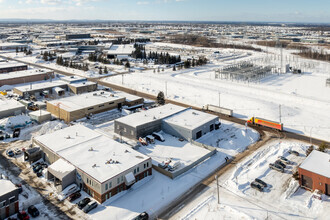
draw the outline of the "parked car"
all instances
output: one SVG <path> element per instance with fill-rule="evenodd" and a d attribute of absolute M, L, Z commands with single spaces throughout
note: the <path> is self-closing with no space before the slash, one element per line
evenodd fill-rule
<path fill-rule="evenodd" d="M 42 175 L 43 169 L 41 169 L 36 172 L 37 177 L 41 177 L 43 174 Z"/>
<path fill-rule="evenodd" d="M 278 171 L 284 173 L 284 168 L 280 166 L 277 164 L 270 163 L 269 165 L 270 169 L 273 169 Z"/>
<path fill-rule="evenodd" d="M 251 187 L 252 188 L 253 188 L 261 192 L 263 192 L 264 187 L 262 185 L 255 181 L 253 181 L 253 183 L 252 181 L 250 185 Z"/>
<path fill-rule="evenodd" d="M 260 179 L 256 178 L 255 181 L 256 182 L 260 184 L 264 187 L 267 187 L 267 183 L 266 183 Z"/>
<path fill-rule="evenodd" d="M 79 190 L 79 189 L 76 184 L 72 184 L 68 186 L 58 195 L 58 200 L 62 201 L 70 195 Z"/>
<path fill-rule="evenodd" d="M 17 218 L 20 220 L 29 220 L 30 218 L 28 214 L 24 211 L 19 212 L 17 214 Z"/>
<path fill-rule="evenodd" d="M 33 205 L 32 205 L 28 207 L 28 212 L 32 217 L 36 217 L 40 215 L 38 214 L 40 214 L 38 209 Z"/>
<path fill-rule="evenodd" d="M 297 151 L 293 150 L 289 150 L 288 153 L 293 154 L 297 156 L 299 156 L 299 153 Z"/>
<path fill-rule="evenodd" d="M 280 165 L 281 167 L 286 168 L 286 165 L 282 162 L 280 161 L 282 160 L 276 160 L 275 163 L 276 164 Z"/>
<path fill-rule="evenodd" d="M 80 192 L 76 192 L 74 193 L 70 195 L 69 194 L 68 200 L 71 202 L 81 197 L 81 193 Z"/>
<path fill-rule="evenodd" d="M 155 139 L 160 141 L 162 142 L 166 141 L 165 140 L 162 135 L 156 132 L 153 132 L 152 135 Z"/>
<path fill-rule="evenodd" d="M 8 155 L 6 156 L 12 157 L 16 156 L 15 155 L 13 150 L 7 150 L 6 154 Z"/>
<path fill-rule="evenodd" d="M 134 220 L 148 220 L 149 218 L 149 216 L 147 212 L 144 212 L 138 215 L 138 216 L 133 219 Z"/>
<path fill-rule="evenodd" d="M 18 148 L 15 148 L 14 151 L 15 155 L 20 155 L 22 152 L 22 150 Z"/>
<path fill-rule="evenodd" d="M 98 204 L 97 203 L 96 201 L 93 201 L 89 203 L 83 208 L 83 210 L 86 214 L 87 213 L 91 211 L 92 209 L 96 208 Z"/>
<path fill-rule="evenodd" d="M 39 171 L 43 169 L 43 168 L 41 164 L 36 165 L 34 168 L 33 166 L 33 171 L 34 173 L 38 173 Z"/>
<path fill-rule="evenodd" d="M 91 201 L 90 198 L 85 198 L 83 199 L 77 203 L 78 208 L 81 209 L 83 208 Z"/>
<path fill-rule="evenodd" d="M 282 156 L 280 156 L 277 158 L 283 162 L 283 163 L 287 164 L 291 164 L 291 161 L 290 161 L 286 158 Z"/>

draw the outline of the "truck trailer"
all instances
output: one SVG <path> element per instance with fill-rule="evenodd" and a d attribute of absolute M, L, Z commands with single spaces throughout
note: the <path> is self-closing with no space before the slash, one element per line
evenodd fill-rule
<path fill-rule="evenodd" d="M 283 124 L 281 123 L 272 121 L 265 119 L 254 117 L 250 118 L 247 122 L 248 124 L 259 125 L 257 126 L 262 126 L 274 129 L 281 131 L 283 131 Z"/>
<path fill-rule="evenodd" d="M 233 110 L 217 106 L 208 104 L 205 106 L 203 106 L 203 109 L 206 110 L 218 113 L 229 116 L 230 118 L 233 114 Z"/>

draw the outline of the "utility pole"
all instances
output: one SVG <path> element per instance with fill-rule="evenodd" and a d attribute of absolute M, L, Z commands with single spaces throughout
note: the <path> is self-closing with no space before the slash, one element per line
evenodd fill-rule
<path fill-rule="evenodd" d="M 220 200 L 219 191 L 218 176 L 216 174 L 215 176 L 217 188 L 217 192 L 218 204 L 220 204 Z"/>
<path fill-rule="evenodd" d="M 222 93 L 218 92 L 219 102 L 219 108 L 220 106 L 220 94 Z"/>
<path fill-rule="evenodd" d="M 312 145 L 312 137 L 311 136 L 313 127 L 311 127 L 310 134 L 310 145 Z"/>
<path fill-rule="evenodd" d="M 167 81 L 165 81 L 165 97 L 167 97 Z"/>
<path fill-rule="evenodd" d="M 279 106 L 279 121 L 281 124 L 281 103 Z"/>
<path fill-rule="evenodd" d="M 122 74 L 122 84 L 123 86 L 124 78 L 124 74 Z"/>

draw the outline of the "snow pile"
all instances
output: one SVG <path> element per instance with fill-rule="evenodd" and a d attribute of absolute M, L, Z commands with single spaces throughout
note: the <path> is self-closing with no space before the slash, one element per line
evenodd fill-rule
<path fill-rule="evenodd" d="M 0 120 L 0 127 L 6 128 L 23 127 L 31 123 L 31 118 L 29 116 L 25 115 L 20 115 L 16 116 L 10 117 Z"/>
<path fill-rule="evenodd" d="M 22 140 L 30 140 L 32 136 L 33 137 L 43 135 L 48 133 L 52 133 L 63 128 L 67 127 L 67 126 L 64 122 L 60 121 L 51 121 L 35 126 L 26 128 L 22 130 L 19 138 Z"/>
<path fill-rule="evenodd" d="M 299 182 L 293 179 L 292 178 L 287 189 L 284 194 L 285 198 L 286 199 L 290 198 L 293 194 L 294 193 L 298 190 L 299 186 Z"/>

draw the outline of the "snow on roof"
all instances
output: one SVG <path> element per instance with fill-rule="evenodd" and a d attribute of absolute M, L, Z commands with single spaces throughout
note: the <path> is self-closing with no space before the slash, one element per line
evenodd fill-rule
<path fill-rule="evenodd" d="M 315 150 L 313 150 L 300 166 L 300 168 L 317 174 L 330 178 L 330 154 L 322 152 Z"/>
<path fill-rule="evenodd" d="M 178 113 L 169 117 L 164 119 L 165 122 L 177 125 L 181 127 L 182 127 L 193 130 L 194 129 L 201 126 L 206 123 L 212 120 L 214 120 L 218 118 L 217 116 L 209 114 L 199 111 L 191 109 L 185 109 L 187 110 Z"/>
<path fill-rule="evenodd" d="M 113 93 L 102 91 L 94 91 L 96 92 L 85 93 L 80 95 L 72 96 L 56 100 L 51 101 L 47 102 L 58 107 L 58 104 L 62 110 L 63 109 L 70 112 L 86 108 L 88 107 L 106 103 L 118 100 L 124 98 L 113 94 Z M 96 94 L 98 95 L 93 95 Z"/>
<path fill-rule="evenodd" d="M 0 112 L 2 111 L 14 109 L 18 108 L 25 107 L 24 105 L 19 102 L 15 100 L 9 99 L 11 100 L 1 100 L 0 98 Z"/>
<path fill-rule="evenodd" d="M 23 66 L 27 66 L 27 64 L 20 63 L 16 62 L 0 62 L 0 69 L 8 68 L 13 67 Z"/>
<path fill-rule="evenodd" d="M 29 116 L 25 115 L 19 115 L 15 116 L 6 118 L 0 120 L 0 125 L 3 126 L 8 127 L 20 125 L 24 125 L 30 122 L 31 120 Z"/>
<path fill-rule="evenodd" d="M 54 80 L 52 81 L 45 81 L 32 83 L 28 83 L 20 86 L 15 87 L 15 89 L 20 90 L 18 91 L 26 92 L 30 91 L 46 89 L 53 88 L 61 86 L 64 86 L 68 84 L 60 80 Z"/>
<path fill-rule="evenodd" d="M 101 183 L 125 171 L 150 158 L 147 156 L 132 149 L 128 146 L 115 141 L 109 137 L 105 136 L 98 132 L 90 129 L 82 125 L 79 124 L 59 130 L 53 133 L 40 136 L 35 138 L 35 140 L 55 152 L 61 157 L 69 162 Z M 120 163 L 113 163 L 110 161 L 117 161 Z"/>
<path fill-rule="evenodd" d="M 120 96 L 126 97 L 126 101 L 129 102 L 136 101 L 141 99 L 141 97 L 137 96 L 127 93 L 119 91 L 116 91 L 116 94 Z"/>
<path fill-rule="evenodd" d="M 121 45 L 112 45 L 108 51 L 108 54 L 113 55 L 130 55 L 135 49 L 134 50 L 134 45 L 132 44 L 125 44 Z"/>
<path fill-rule="evenodd" d="M 39 116 L 50 115 L 51 113 L 45 110 L 40 110 L 36 111 L 33 111 L 28 114 L 31 116 Z"/>
<path fill-rule="evenodd" d="M 6 194 L 15 190 L 16 190 L 16 186 L 9 180 L 4 179 L 0 179 L 0 197 Z"/>
<path fill-rule="evenodd" d="M 61 80 L 71 83 L 78 81 L 85 81 L 86 79 L 86 81 L 88 80 L 84 77 L 78 76 L 74 75 L 76 76 L 65 76 L 61 77 Z"/>
<path fill-rule="evenodd" d="M 167 117 L 177 113 L 185 110 L 185 108 L 183 107 L 171 104 L 167 104 L 165 105 L 136 113 L 117 119 L 115 120 L 121 123 L 129 125 L 133 127 L 135 127 L 151 122 L 155 120 L 163 119 Z"/>
<path fill-rule="evenodd" d="M 86 81 L 84 82 L 74 82 L 69 85 L 76 88 L 77 88 L 86 86 L 91 85 L 97 84 L 94 82 L 90 81 Z"/>
<path fill-rule="evenodd" d="M 0 80 L 4 80 L 9 79 L 23 77 L 27 77 L 35 75 L 43 74 L 47 73 L 51 73 L 53 72 L 48 70 L 42 69 L 33 69 L 29 70 L 26 70 L 22 71 L 12 72 L 4 74 L 0 74 Z"/>
<path fill-rule="evenodd" d="M 68 174 L 75 170 L 75 167 L 66 161 L 60 158 L 48 167 L 48 170 L 51 171 L 56 172 L 57 175 L 55 176 L 58 178 L 62 178 Z"/>
<path fill-rule="evenodd" d="M 27 45 L 25 44 L 10 42 L 3 42 L 5 43 L 0 43 L 0 48 L 3 47 L 10 47 L 15 46 L 20 47 L 24 47 Z"/>

